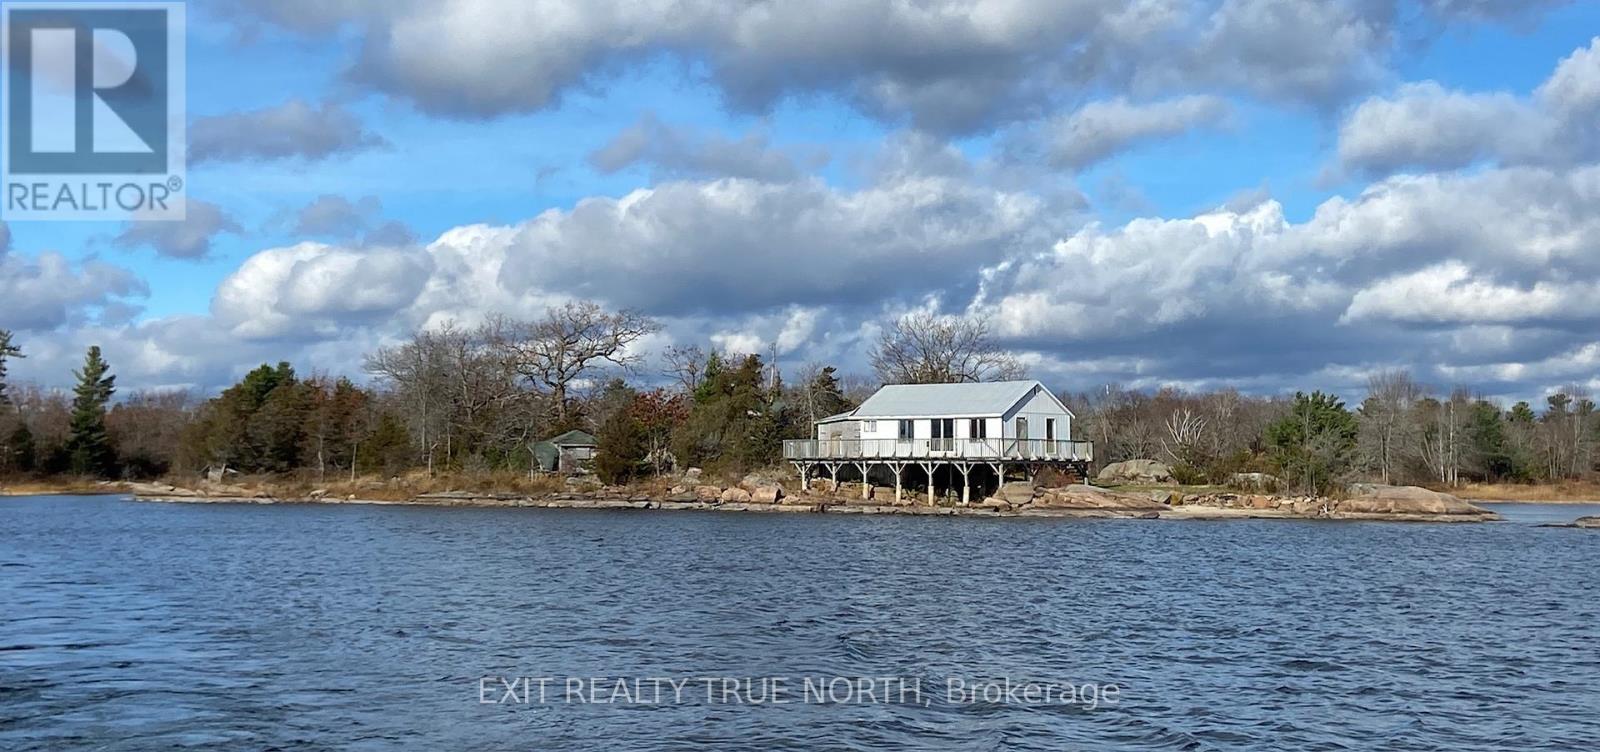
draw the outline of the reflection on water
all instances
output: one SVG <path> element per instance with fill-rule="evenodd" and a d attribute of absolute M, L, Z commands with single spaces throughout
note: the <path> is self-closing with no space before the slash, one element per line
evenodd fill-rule
<path fill-rule="evenodd" d="M 138 504 L 113 498 L 0 499 L 0 749 L 302 748 L 307 749 L 613 748 L 890 749 L 1060 748 L 1193 749 L 1580 749 L 1600 738 L 1600 592 L 1600 533 L 1515 523 L 1448 525 L 1261 521 L 1183 522 L 882 518 L 508 509 Z M 946 702 L 851 705 L 479 705 L 483 676 L 593 676 L 919 676 L 937 688 L 953 677 L 1117 684 L 1121 702 L 1097 708 Z M 1594 512 L 1561 506 L 1561 522 Z M 1545 511 L 1500 509 L 1515 520 Z"/>

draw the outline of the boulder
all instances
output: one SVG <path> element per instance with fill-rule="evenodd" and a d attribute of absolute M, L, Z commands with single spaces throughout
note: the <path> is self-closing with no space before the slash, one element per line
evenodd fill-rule
<path fill-rule="evenodd" d="M 752 497 L 751 493 L 742 488 L 734 487 L 723 491 L 720 496 L 720 500 L 725 503 L 746 503 L 751 501 Z"/>
<path fill-rule="evenodd" d="M 1012 482 L 1003 484 L 994 495 L 1015 506 L 1019 506 L 1028 503 L 1034 498 L 1035 490 L 1031 482 Z"/>
<path fill-rule="evenodd" d="M 720 487 L 711 485 L 700 485 L 694 487 L 693 492 L 696 498 L 705 501 L 715 501 L 721 498 L 723 491 Z"/>
<path fill-rule="evenodd" d="M 818 494 L 833 494 L 836 490 L 836 486 L 830 479 L 812 479 L 809 484 L 809 490 Z"/>
<path fill-rule="evenodd" d="M 1152 500 L 1143 495 L 1117 493 L 1093 486 L 1077 484 L 1057 489 L 1050 489 L 1042 493 L 1032 504 L 1037 507 L 1067 509 L 1082 509 L 1128 511 L 1154 511 L 1165 509 L 1166 505 Z"/>
<path fill-rule="evenodd" d="M 994 509 L 1000 511 L 1011 511 L 1015 506 L 1005 499 L 998 497 L 988 497 L 978 504 L 979 507 Z"/>
<path fill-rule="evenodd" d="M 1327 500 L 1319 497 L 1299 497 L 1288 502 L 1294 514 L 1304 516 L 1322 515 L 1326 510 Z"/>
<path fill-rule="evenodd" d="M 754 490 L 750 495 L 751 500 L 758 503 L 765 503 L 769 504 L 776 503 L 784 497 L 784 492 L 781 486 L 775 485 L 763 485 Z"/>
<path fill-rule="evenodd" d="M 1349 487 L 1350 497 L 1333 503 L 1334 511 L 1350 514 L 1450 515 L 1480 516 L 1493 517 L 1494 513 L 1466 502 L 1452 495 L 1413 486 L 1393 486 L 1377 484 L 1354 484 Z"/>
<path fill-rule="evenodd" d="M 675 485 L 669 489 L 669 495 L 676 496 L 684 495 L 689 493 L 689 488 L 683 485 Z"/>
<path fill-rule="evenodd" d="M 1158 461 L 1146 459 L 1134 459 L 1110 464 L 1101 469 L 1097 476 L 1098 481 L 1105 484 L 1139 484 L 1170 483 L 1174 481 L 1170 467 Z"/>
<path fill-rule="evenodd" d="M 794 477 L 790 474 L 773 469 L 755 471 L 747 474 L 739 481 L 738 486 L 752 492 L 761 487 L 772 485 L 781 485 L 784 480 Z"/>
<path fill-rule="evenodd" d="M 701 468 L 695 467 L 690 467 L 684 472 L 683 477 L 685 481 L 691 483 L 700 479 L 703 472 Z"/>

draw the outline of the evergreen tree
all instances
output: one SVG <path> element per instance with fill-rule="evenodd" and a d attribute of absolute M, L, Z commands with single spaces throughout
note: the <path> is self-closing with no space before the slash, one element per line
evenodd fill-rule
<path fill-rule="evenodd" d="M 37 451 L 32 433 L 25 422 L 19 421 L 4 445 L 5 456 L 0 458 L 0 469 L 21 474 L 31 473 L 35 469 L 37 462 Z"/>
<path fill-rule="evenodd" d="M 1468 419 L 1468 433 L 1475 464 L 1487 482 L 1516 477 L 1521 474 L 1510 447 L 1506 434 L 1506 428 L 1498 405 L 1482 400 L 1473 403 Z"/>
<path fill-rule="evenodd" d="M 12 331 L 0 329 L 0 406 L 10 405 L 10 399 L 6 393 L 7 383 L 7 359 L 13 357 L 20 358 L 24 357 L 19 347 L 12 343 Z"/>
<path fill-rule="evenodd" d="M 775 407 L 775 397 L 767 388 L 766 370 L 760 356 L 748 355 L 731 368 L 714 356 L 708 363 L 706 379 L 697 391 L 692 411 L 674 443 L 674 452 L 681 461 L 739 471 L 762 466 L 775 459 L 781 448 L 780 434 L 781 426 Z"/>
<path fill-rule="evenodd" d="M 69 468 L 72 473 L 87 476 L 105 476 L 112 468 L 114 456 L 105 423 L 107 405 L 115 392 L 115 376 L 109 374 L 109 366 L 102 357 L 99 346 L 91 346 L 87 353 L 84 367 L 74 373 L 79 382 L 75 388 L 69 427 L 68 450 L 70 455 Z"/>
<path fill-rule="evenodd" d="M 851 409 L 851 402 L 844 396 L 841 385 L 836 375 L 837 369 L 831 365 L 823 368 L 813 381 L 810 391 L 817 404 L 817 412 L 820 418 L 829 417 Z"/>
<path fill-rule="evenodd" d="M 622 484 L 641 476 L 644 470 L 648 452 L 643 428 L 632 410 L 627 408 L 614 410 L 599 427 L 598 444 L 594 462 L 595 472 L 603 482 L 610 484 Z"/>
<path fill-rule="evenodd" d="M 409 467 L 413 459 L 411 439 L 404 423 L 391 412 L 384 412 L 378 419 L 373 431 L 360 444 L 358 450 L 358 467 L 361 472 L 375 472 L 390 476 L 397 475 Z"/>
<path fill-rule="evenodd" d="M 1289 414 L 1267 428 L 1266 436 L 1272 458 L 1285 477 L 1298 481 L 1308 491 L 1325 491 L 1337 476 L 1349 467 L 1356 444 L 1358 428 L 1355 418 L 1337 397 L 1319 392 L 1308 395 L 1297 392 Z"/>

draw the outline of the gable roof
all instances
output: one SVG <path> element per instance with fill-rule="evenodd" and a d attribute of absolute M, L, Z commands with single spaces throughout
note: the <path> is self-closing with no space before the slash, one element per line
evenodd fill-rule
<path fill-rule="evenodd" d="M 596 446 L 598 442 L 595 436 L 583 431 L 574 429 L 548 439 L 543 442 L 558 446 Z"/>
<path fill-rule="evenodd" d="M 885 385 L 857 409 L 851 417 L 861 419 L 881 418 L 989 416 L 1003 415 L 1031 394 L 1036 387 L 1058 401 L 1037 379 L 998 382 L 939 384 Z M 1062 405 L 1069 416 L 1073 413 Z"/>

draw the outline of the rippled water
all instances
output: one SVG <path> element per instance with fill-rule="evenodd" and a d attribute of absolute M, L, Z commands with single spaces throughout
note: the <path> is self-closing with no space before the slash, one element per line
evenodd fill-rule
<path fill-rule="evenodd" d="M 1185 522 L 884 518 L 510 509 L 144 504 L 110 498 L 0 498 L 0 748 L 465 749 L 705 748 L 786 749 L 1594 749 L 1600 732 L 1600 532 L 1517 524 L 1443 525 L 1261 521 Z M 923 679 L 926 702 L 746 705 L 699 701 L 651 705 L 479 704 L 483 676 L 707 677 L 899 676 Z M 948 702 L 943 690 L 949 677 L 1117 684 L 1121 701 L 1101 706 Z"/>

